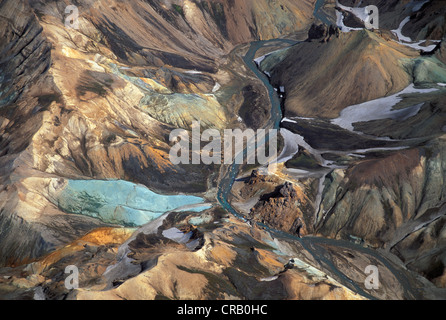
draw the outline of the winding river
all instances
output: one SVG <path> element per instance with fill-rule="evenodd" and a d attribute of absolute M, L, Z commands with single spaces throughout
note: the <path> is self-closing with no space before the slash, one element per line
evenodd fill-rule
<path fill-rule="evenodd" d="M 268 77 L 262 72 L 258 68 L 254 61 L 257 51 L 264 46 L 270 43 L 279 41 L 293 45 L 297 43 L 296 41 L 284 39 L 274 39 L 276 40 L 260 41 L 253 42 L 243 59 L 248 68 L 263 82 L 267 89 L 271 105 L 271 115 L 269 120 L 265 127 L 268 128 L 279 129 L 282 119 L 281 102 L 277 93 L 271 85 Z M 239 173 L 241 165 L 237 164 L 234 162 L 228 169 L 225 175 L 221 180 L 219 185 L 217 198 L 224 209 L 236 216 L 243 219 L 238 213 L 230 204 L 228 201 L 228 197 L 232 189 L 234 183 Z"/>
<path fill-rule="evenodd" d="M 335 248 L 340 251 L 344 250 L 351 250 L 357 253 L 365 254 L 375 259 L 389 271 L 390 271 L 400 284 L 406 299 L 420 299 L 420 293 L 415 290 L 412 280 L 402 271 L 377 251 L 364 247 L 348 241 L 330 239 L 312 236 L 308 236 L 301 238 L 276 230 L 272 229 L 265 225 L 259 224 L 262 227 L 268 230 L 278 240 L 299 242 L 325 270 L 328 273 L 334 276 L 342 285 L 363 296 L 370 299 L 377 299 L 374 295 L 363 289 L 363 285 L 356 282 L 347 276 L 346 269 L 342 270 L 337 266 L 330 252 L 330 248 Z M 269 78 L 262 72 L 258 68 L 254 61 L 257 51 L 263 47 L 273 42 L 282 42 L 290 45 L 294 45 L 298 42 L 285 39 L 274 39 L 266 41 L 258 41 L 251 43 L 250 47 L 243 59 L 246 65 L 263 83 L 267 89 L 271 105 L 271 116 L 265 127 L 267 129 L 273 128 L 278 130 L 283 117 L 281 109 L 281 102 L 277 92 L 270 83 Z M 229 202 L 228 199 L 235 181 L 239 173 L 241 165 L 234 163 L 227 168 L 227 170 L 219 183 L 217 198 L 224 209 L 239 218 L 246 221 L 245 217 L 238 213 Z M 318 1 L 320 7 L 323 1 Z"/>

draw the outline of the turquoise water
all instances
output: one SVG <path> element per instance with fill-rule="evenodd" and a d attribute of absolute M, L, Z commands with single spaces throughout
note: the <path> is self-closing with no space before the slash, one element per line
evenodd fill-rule
<path fill-rule="evenodd" d="M 279 129 L 280 123 L 282 119 L 281 100 L 271 84 L 269 78 L 262 72 L 258 68 L 254 61 L 257 51 L 264 46 L 270 43 L 277 42 L 279 41 L 291 45 L 298 43 L 297 41 L 285 39 L 275 39 L 269 40 L 252 42 L 250 47 L 243 59 L 246 65 L 265 85 L 268 91 L 268 94 L 271 105 L 271 116 L 265 128 Z M 217 198 L 220 203 L 225 210 L 242 219 L 243 219 L 231 205 L 228 201 L 228 197 L 232 189 L 235 180 L 239 173 L 241 165 L 240 165 L 235 162 L 229 166 L 228 171 L 222 179 L 219 184 Z M 269 139 L 267 136 L 265 140 Z"/>
<path fill-rule="evenodd" d="M 153 192 L 144 186 L 121 180 L 69 180 L 67 186 L 56 196 L 54 201 L 63 211 L 71 213 L 84 215 L 99 219 L 107 223 L 133 227 L 137 226 L 141 226 L 156 219 L 167 212 L 174 211 L 189 211 L 200 212 L 211 207 L 210 205 L 205 203 L 203 198 L 194 196 L 184 195 L 161 195 Z"/>
<path fill-rule="evenodd" d="M 321 10 L 322 6 L 325 4 L 325 0 L 317 0 L 314 11 L 313 15 L 322 22 L 327 25 L 330 25 L 331 23 L 327 17 Z"/>

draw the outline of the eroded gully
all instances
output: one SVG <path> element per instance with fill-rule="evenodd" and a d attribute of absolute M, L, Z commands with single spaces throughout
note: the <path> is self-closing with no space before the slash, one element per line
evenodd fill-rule
<path fill-rule="evenodd" d="M 276 230 L 264 225 L 260 224 L 259 225 L 269 231 L 271 235 L 281 241 L 296 241 L 301 244 L 304 249 L 309 252 L 318 264 L 323 267 L 325 272 L 331 275 L 344 286 L 365 297 L 371 299 L 377 299 L 372 293 L 365 291 L 363 284 L 355 282 L 347 276 L 346 272 L 338 268 L 330 257 L 329 247 L 340 250 L 347 249 L 362 253 L 374 258 L 387 268 L 400 283 L 406 299 L 415 299 L 420 298 L 420 294 L 415 290 L 406 274 L 375 250 L 358 245 L 348 241 L 331 239 L 312 236 L 307 236 L 302 238 Z M 264 129 L 274 129 L 279 130 L 283 117 L 281 107 L 281 101 L 278 94 L 270 82 L 270 79 L 262 72 L 258 68 L 254 61 L 257 51 L 263 47 L 273 42 L 282 42 L 290 45 L 297 45 L 296 41 L 284 39 L 272 39 L 274 40 L 252 42 L 248 51 L 243 58 L 246 65 L 266 87 L 271 104 L 271 116 Z M 241 165 L 234 163 L 228 167 L 219 184 L 217 198 L 221 205 L 224 209 L 238 218 L 246 221 L 245 217 L 236 211 L 228 200 L 232 188 L 240 170 Z M 322 197 L 322 190 L 319 190 L 320 197 Z"/>

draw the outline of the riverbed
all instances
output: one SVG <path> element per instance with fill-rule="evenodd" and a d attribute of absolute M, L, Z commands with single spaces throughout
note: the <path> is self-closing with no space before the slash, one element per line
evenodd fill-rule
<path fill-rule="evenodd" d="M 330 252 L 331 250 L 338 251 L 349 250 L 372 257 L 389 272 L 391 273 L 393 278 L 398 282 L 404 292 L 405 298 L 412 299 L 416 299 L 420 297 L 420 293 L 414 289 L 413 280 L 412 276 L 406 275 L 404 271 L 397 265 L 392 262 L 377 251 L 349 241 L 329 239 L 313 236 L 307 236 L 302 238 L 286 233 L 272 229 L 265 225 L 259 224 L 259 227 L 268 230 L 277 241 L 285 241 L 298 242 L 312 257 L 320 266 L 323 266 L 326 272 L 334 276 L 342 285 L 363 296 L 370 299 L 377 299 L 376 295 L 364 289 L 363 283 L 359 283 L 351 278 L 351 274 L 349 270 L 350 266 L 346 265 L 339 266 L 335 263 L 335 259 Z M 245 64 L 263 83 L 267 89 L 271 105 L 271 117 L 265 127 L 269 129 L 273 128 L 279 130 L 283 117 L 281 109 L 281 100 L 278 91 L 270 83 L 270 79 L 266 74 L 259 70 L 255 60 L 256 52 L 261 48 L 271 42 L 283 41 L 293 46 L 298 43 L 295 41 L 280 39 L 276 39 L 268 41 L 261 41 L 253 42 L 244 58 Z M 241 165 L 233 163 L 228 169 L 226 173 L 221 180 L 219 185 L 217 198 L 224 209 L 239 218 L 246 221 L 246 217 L 239 213 L 230 203 L 228 199 L 235 181 L 240 173 Z M 318 193 L 320 198 L 323 185 L 321 182 Z M 327 172 L 324 172 L 323 176 L 320 178 L 322 183 Z"/>

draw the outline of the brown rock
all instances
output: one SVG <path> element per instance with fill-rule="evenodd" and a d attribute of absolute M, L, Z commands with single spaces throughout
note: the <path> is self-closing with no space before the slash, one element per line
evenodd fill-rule
<path fill-rule="evenodd" d="M 265 195 L 262 198 L 251 210 L 249 216 L 256 221 L 263 223 L 273 228 L 301 236 L 308 234 L 310 227 L 307 227 L 303 212 L 305 205 L 305 199 L 300 196 L 299 195 L 293 184 L 287 182 L 271 194 Z"/>
<path fill-rule="evenodd" d="M 349 106 L 399 92 L 408 86 L 413 79 L 401 63 L 402 59 L 417 57 L 418 52 L 393 42 L 386 41 L 377 34 L 366 30 L 345 33 L 341 33 L 339 37 L 331 37 L 329 42 L 322 43 L 316 42 L 303 42 L 288 50 L 286 58 L 271 70 L 273 87 L 285 86 L 287 97 L 285 104 L 285 117 L 297 116 L 331 118 L 337 117 L 341 110 Z"/>

